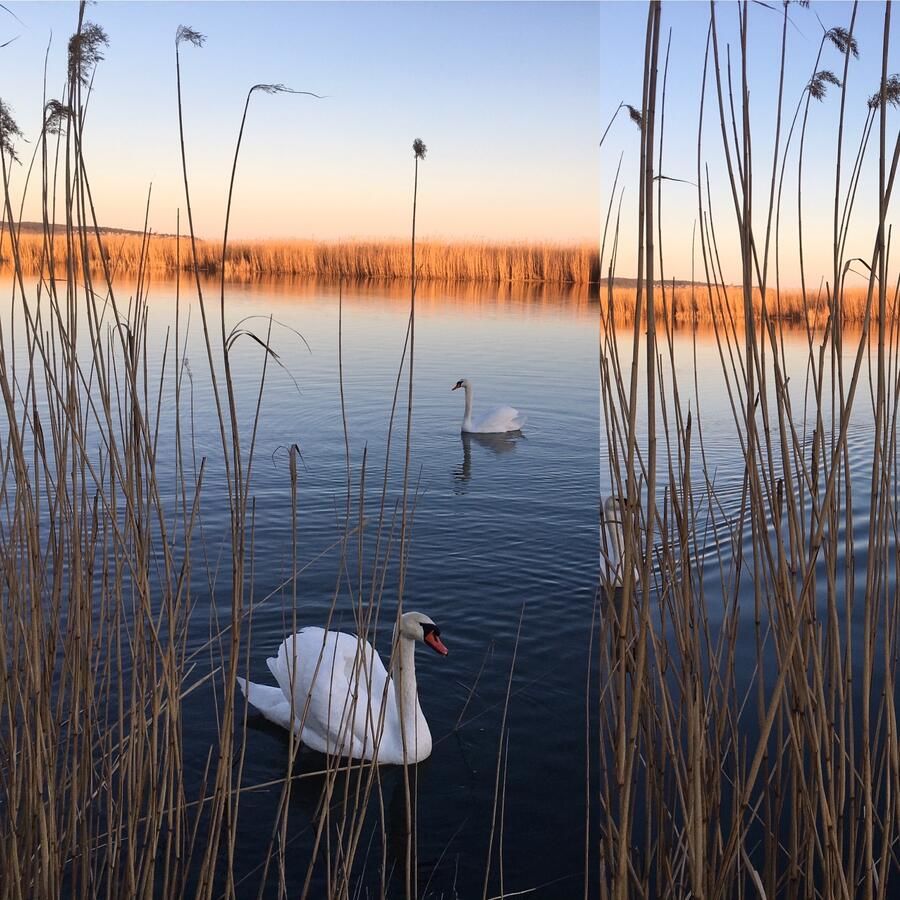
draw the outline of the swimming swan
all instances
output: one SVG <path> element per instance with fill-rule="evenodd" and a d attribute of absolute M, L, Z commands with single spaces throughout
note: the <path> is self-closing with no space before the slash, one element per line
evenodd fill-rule
<path fill-rule="evenodd" d="M 266 661 L 278 684 L 277 688 L 237 679 L 246 699 L 267 719 L 289 730 L 291 726 L 304 744 L 320 752 L 389 764 L 416 763 L 428 757 L 432 749 L 432 737 L 418 701 L 415 670 L 415 642 L 422 641 L 444 657 L 449 652 L 440 639 L 440 630 L 427 615 L 410 611 L 401 617 L 390 676 L 371 644 L 351 634 L 307 626 L 281 644 L 276 657 Z"/>
<path fill-rule="evenodd" d="M 465 412 L 461 429 L 463 433 L 495 434 L 518 431 L 526 424 L 527 417 L 521 414 L 514 408 L 507 406 L 497 408 L 481 416 L 477 421 L 473 422 L 472 417 L 472 399 L 473 393 L 471 383 L 465 379 L 460 379 L 451 390 L 465 388 Z"/>

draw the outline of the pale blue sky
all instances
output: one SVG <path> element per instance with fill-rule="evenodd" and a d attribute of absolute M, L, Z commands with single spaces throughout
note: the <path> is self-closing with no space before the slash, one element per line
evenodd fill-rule
<path fill-rule="evenodd" d="M 667 176 L 697 181 L 697 136 L 704 57 L 710 15 L 708 2 L 663 2 L 662 70 L 669 27 L 672 31 L 666 104 L 663 171 Z M 822 103 L 811 103 L 804 154 L 802 195 L 807 283 L 817 286 L 822 275 L 830 281 L 836 142 L 840 92 L 832 87 Z M 773 2 L 776 12 L 751 2 L 748 70 L 754 158 L 754 206 L 760 243 L 771 175 L 782 22 L 781 2 Z M 602 3 L 600 15 L 613 38 L 600 52 L 602 121 L 604 126 L 619 99 L 640 106 L 643 50 L 646 30 L 646 3 Z M 790 5 L 782 145 L 799 100 L 814 68 L 824 28 L 849 27 L 852 2 L 812 2 L 809 9 Z M 861 2 L 854 28 L 861 56 L 850 63 L 843 170 L 845 183 L 852 166 L 870 95 L 877 90 L 880 78 L 885 5 L 880 2 Z M 720 123 L 711 63 L 707 86 L 703 141 L 704 179 L 708 167 L 720 254 L 728 280 L 740 281 L 738 236 L 723 154 Z M 623 153 L 624 202 L 619 272 L 630 275 L 635 270 L 638 132 L 624 115 L 615 127 L 602 151 L 601 198 L 605 210 L 619 153 Z M 667 277 L 689 277 L 694 226 L 697 221 L 697 191 L 692 185 L 665 183 L 663 191 L 663 238 Z M 873 136 L 860 184 L 848 256 L 870 256 L 877 212 L 877 134 Z M 797 233 L 797 174 L 798 124 L 784 180 L 780 246 L 783 281 L 795 286 L 799 280 Z M 738 5 L 728 1 L 716 3 L 721 61 L 724 67 L 727 46 L 731 44 L 736 95 L 740 93 Z M 900 71 L 900 17 L 893 15 L 888 72 Z M 843 74 L 843 56 L 828 42 L 817 67 Z M 900 122 L 900 111 L 888 110 L 888 141 L 891 148 Z M 697 238 L 697 276 L 703 278 Z"/>
<path fill-rule="evenodd" d="M 245 138 L 233 217 L 233 235 L 249 237 L 404 237 L 408 231 L 412 138 L 421 137 L 430 148 L 420 181 L 419 233 L 448 238 L 597 241 L 616 161 L 622 152 L 625 194 L 620 273 L 633 273 L 638 131 L 622 116 L 600 152 L 599 138 L 620 99 L 640 106 L 646 3 L 576 3 L 247 3 L 120 2 L 91 5 L 87 15 L 106 29 L 111 42 L 96 77 L 86 147 L 99 214 L 107 224 L 140 227 L 148 185 L 153 181 L 152 224 L 159 231 L 173 231 L 176 208 L 183 205 L 177 139 L 173 39 L 178 24 L 188 24 L 208 35 L 206 48 L 182 48 L 189 161 L 198 230 L 209 237 L 220 233 L 235 134 L 246 89 L 255 82 L 276 82 L 329 95 L 325 100 L 289 96 L 255 97 Z M 18 36 L 0 55 L 0 90 L 28 138 L 39 132 L 44 51 L 52 33 L 48 94 L 59 95 L 64 77 L 65 44 L 76 23 L 77 3 L 12 3 L 7 3 L 24 24 L 0 13 L 0 41 Z M 663 4 L 664 41 L 672 27 L 664 169 L 669 176 L 695 180 L 700 83 L 709 12 L 706 2 L 671 2 Z M 827 263 L 837 92 L 811 111 L 803 201 L 808 205 L 810 277 L 817 277 Z M 754 4 L 751 8 L 751 99 L 760 203 L 768 180 L 781 15 Z M 786 100 L 790 115 L 811 72 L 823 28 L 849 22 L 850 3 L 813 2 L 811 10 L 792 7 Z M 849 133 L 854 140 L 879 73 L 883 4 L 862 3 L 856 27 L 862 58 L 852 64 Z M 688 185 L 666 184 L 662 201 L 668 275 L 689 276 L 691 233 L 697 217 L 696 191 Z M 735 259 L 730 195 L 724 184 L 717 110 L 708 102 L 704 142 L 727 269 Z M 719 3 L 721 47 L 736 40 L 736 5 Z M 783 230 L 796 230 L 796 174 L 790 166 Z M 829 46 L 819 66 L 840 71 L 843 59 Z M 869 232 L 861 230 L 851 254 L 869 252 Z M 861 185 L 861 204 L 869 203 L 870 178 Z M 891 71 L 900 70 L 900 59 L 892 50 Z M 37 216 L 36 204 L 28 202 L 25 215 Z M 860 223 L 873 212 L 861 206 Z"/>
<path fill-rule="evenodd" d="M 219 230 L 233 144 L 246 89 L 255 82 L 275 82 L 328 95 L 327 99 L 256 96 L 247 130 L 234 225 L 237 234 L 299 236 L 404 235 L 408 229 L 412 140 L 419 135 L 431 149 L 422 175 L 421 222 L 423 233 L 508 238 L 591 239 L 597 230 L 600 69 L 597 51 L 601 22 L 600 7 L 588 4 L 248 3 L 103 3 L 89 8 L 89 16 L 107 30 L 111 43 L 96 78 L 88 147 L 106 220 L 133 226 L 140 221 L 147 183 L 154 181 L 154 220 L 162 230 L 173 227 L 175 206 L 180 204 L 173 43 L 176 26 L 185 22 L 208 35 L 204 49 L 183 49 L 187 137 L 200 226 L 205 233 Z M 2 92 L 27 134 L 38 133 L 43 54 L 50 31 L 54 33 L 50 85 L 62 84 L 65 41 L 75 24 L 75 3 L 15 3 L 11 7 L 27 26 L 3 19 L 4 35 L 21 37 L 0 54 Z"/>

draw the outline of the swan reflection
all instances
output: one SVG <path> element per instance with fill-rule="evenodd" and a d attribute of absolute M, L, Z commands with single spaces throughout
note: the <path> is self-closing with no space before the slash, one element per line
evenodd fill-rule
<path fill-rule="evenodd" d="M 495 434 L 483 434 L 462 432 L 461 437 L 463 448 L 463 460 L 461 465 L 454 470 L 454 478 L 458 485 L 459 492 L 464 491 L 466 483 L 470 481 L 472 473 L 472 448 L 474 444 L 486 449 L 499 456 L 510 452 L 514 450 L 518 442 L 523 436 L 521 432 L 511 432 Z"/>

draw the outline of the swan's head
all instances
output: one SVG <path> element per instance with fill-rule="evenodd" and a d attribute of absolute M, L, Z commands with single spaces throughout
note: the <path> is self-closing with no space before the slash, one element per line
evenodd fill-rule
<path fill-rule="evenodd" d="M 468 383 L 466 379 L 460 379 L 453 387 L 451 390 L 454 391 L 458 389 L 468 387 Z"/>
<path fill-rule="evenodd" d="M 444 656 L 448 655 L 448 650 L 440 639 L 440 630 L 430 617 L 422 613 L 416 612 L 408 612 L 401 617 L 400 626 L 401 635 L 410 639 L 423 642 L 436 652 Z"/>

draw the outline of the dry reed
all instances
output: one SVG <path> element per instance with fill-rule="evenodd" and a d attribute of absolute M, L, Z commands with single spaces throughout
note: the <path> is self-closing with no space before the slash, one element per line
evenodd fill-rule
<path fill-rule="evenodd" d="M 610 479 L 624 533 L 620 579 L 608 579 L 598 596 L 595 670 L 587 732 L 600 787 L 584 797 L 597 822 L 585 861 L 585 886 L 597 885 L 600 897 L 892 897 L 900 879 L 900 759 L 897 752 L 897 641 L 900 607 L 897 591 L 897 421 L 900 410 L 900 350 L 896 314 L 900 295 L 887 284 L 888 234 L 885 222 L 900 156 L 900 135 L 885 117 L 892 83 L 887 70 L 891 10 L 885 12 L 880 84 L 856 146 L 843 147 L 847 74 L 856 55 L 854 2 L 847 27 L 824 30 L 810 81 L 802 89 L 785 139 L 782 123 L 789 8 L 762 5 L 761 14 L 782 17 L 781 66 L 772 147 L 751 141 L 748 51 L 752 3 L 737 4 L 737 41 L 724 43 L 718 9 L 711 3 L 697 142 L 698 255 L 707 283 L 692 292 L 698 318 L 704 304 L 715 335 L 743 473 L 739 499 L 727 513 L 716 492 L 715 462 L 705 449 L 704 372 L 680 379 L 674 346 L 678 299 L 652 279 L 659 251 L 651 225 L 665 199 L 653 189 L 663 137 L 654 138 L 655 114 L 665 106 L 655 78 L 659 63 L 660 4 L 649 3 L 642 116 L 639 283 L 633 297 L 615 301 L 611 287 L 601 322 L 599 354 Z M 803 143 L 813 106 L 835 87 L 840 91 L 840 123 L 834 140 L 854 163 L 849 180 L 834 180 L 834 278 L 819 295 L 806 288 L 788 295 L 779 287 L 779 228 L 784 170 L 797 165 L 800 228 L 796 231 L 803 268 Z M 736 289 L 722 284 L 717 251 L 723 226 L 713 218 L 705 169 L 705 116 L 711 116 L 717 154 L 723 151 L 734 216 L 728 218 L 741 245 L 742 285 Z M 846 225 L 855 204 L 857 179 L 877 139 L 878 191 L 865 291 L 847 289 Z M 785 316 L 807 323 L 806 379 L 791 379 L 786 369 Z M 873 436 L 869 472 L 862 474 L 847 437 L 859 421 Z M 829 43 L 842 55 L 843 78 L 817 76 Z M 615 314 L 636 308 L 627 348 L 615 329 Z M 754 183 L 769 180 L 769 203 L 759 208 Z M 853 515 L 866 507 L 864 529 Z"/>
<path fill-rule="evenodd" d="M 788 7 L 784 4 L 775 138 L 771 156 L 751 143 L 747 62 L 750 2 L 739 3 L 739 42 L 723 51 L 717 9 L 711 6 L 697 146 L 700 284 L 670 288 L 664 279 L 659 182 L 666 76 L 658 84 L 661 6 L 649 3 L 640 124 L 639 269 L 634 290 L 603 284 L 598 302 L 600 383 L 611 485 L 622 522 L 620 581 L 604 583 L 584 620 L 591 661 L 585 678 L 585 897 L 889 898 L 897 891 L 900 785 L 896 688 L 900 629 L 897 423 L 900 418 L 900 295 L 888 288 L 887 212 L 900 156 L 900 137 L 885 116 L 898 82 L 887 71 L 891 7 L 885 15 L 880 88 L 872 97 L 859 143 L 846 148 L 843 121 L 855 19 L 822 34 L 819 56 L 831 46 L 843 55 L 841 77 L 819 78 L 819 57 L 786 131 L 782 130 Z M 34 154 L 44 186 L 62 157 L 68 162 L 59 204 L 65 227 L 52 239 L 47 188 L 41 237 L 5 230 L 4 251 L 11 261 L 12 316 L 0 325 L 0 395 L 6 418 L 0 453 L 0 900 L 65 896 L 237 898 L 248 893 L 352 898 L 370 893 L 361 846 L 373 816 L 382 847 L 378 894 L 390 895 L 381 771 L 375 764 L 328 759 L 322 772 L 293 774 L 298 741 L 289 739 L 284 778 L 260 786 L 243 783 L 247 710 L 236 699 L 254 609 L 271 598 L 255 599 L 253 461 L 272 332 L 259 333 L 261 372 L 248 410 L 238 406 L 228 354 L 245 332 L 225 328 L 225 278 L 276 272 L 323 277 L 410 277 L 410 324 L 397 375 L 387 437 L 393 434 L 404 365 L 408 368 L 402 496 L 389 502 L 390 440 L 375 514 L 367 512 L 365 455 L 355 495 L 344 406 L 347 491 L 329 624 L 344 590 L 363 639 L 396 620 L 384 584 L 405 570 L 416 495 L 408 498 L 418 278 L 590 283 L 596 263 L 587 249 L 565 264 L 524 248 L 517 260 L 460 252 L 455 261 L 423 244 L 325 257 L 286 245 L 271 258 L 225 241 L 216 249 L 193 236 L 186 146 L 181 146 L 190 240 L 103 236 L 97 227 L 82 150 L 85 91 L 106 42 L 102 30 L 83 20 L 84 4 L 70 52 L 64 133 L 45 128 Z M 837 147 L 855 161 L 848 180 L 835 176 L 833 280 L 823 294 L 781 289 L 777 254 L 784 168 L 795 163 L 802 186 L 803 139 L 812 105 L 835 87 L 842 93 Z M 673 340 L 676 325 L 708 323 L 719 351 L 743 474 L 740 504 L 725 517 L 705 445 L 702 373 L 680 382 Z M 200 499 L 211 468 L 227 499 L 225 617 L 198 651 L 186 651 L 199 583 L 216 581 L 200 533 Z M 193 458 L 187 361 L 182 271 L 193 275 L 221 446 L 213 461 Z M 718 233 L 703 184 L 704 114 L 718 126 L 734 202 L 744 281 L 738 289 L 723 283 L 717 264 Z M 847 289 L 845 242 L 860 173 L 877 143 L 879 190 L 866 290 Z M 504 839 L 512 675 L 503 705 L 482 895 L 488 896 L 496 859 L 501 895 L 514 862 Z M 253 787 L 282 788 L 265 857 L 239 882 L 235 869 L 242 794 Z M 178 275 L 175 325 L 156 373 L 149 371 L 147 281 L 155 267 Z M 316 778 L 322 802 L 308 827 L 309 854 L 303 886 L 288 882 L 290 792 L 299 778 Z M 218 731 L 199 784 L 187 779 L 184 699 L 205 689 Z M 404 771 L 405 898 L 419 897 L 415 770 Z M 298 447 L 289 449 L 291 574 L 281 586 L 291 598 L 284 626 L 296 628 Z M 786 376 L 783 322 L 788 318 L 806 327 L 808 379 L 800 386 Z M 8 173 L 17 134 L 9 112 L 0 105 L 4 220 L 15 221 Z M 873 437 L 869 476 L 861 480 L 848 435 L 862 404 Z M 619 234 L 611 203 L 606 240 L 595 269 L 614 274 Z M 750 216 L 754 166 L 769 180 L 769 205 Z M 174 458 L 161 484 L 157 441 L 167 428 L 174 434 Z M 134 278 L 128 304 L 120 303 L 113 278 L 127 272 Z M 204 43 L 199 32 L 181 27 L 175 52 Z M 207 306 L 210 284 L 201 273 L 219 274 L 217 308 Z M 853 511 L 861 493 L 866 509 L 863 542 Z M 205 675 L 191 676 L 202 653 L 212 659 Z M 180 56 L 176 55 L 179 122 L 182 116 Z"/>
<path fill-rule="evenodd" d="M 635 288 L 615 283 L 611 293 L 598 281 L 599 253 L 588 246 L 456 244 L 419 241 L 416 246 L 418 279 L 423 282 L 510 285 L 582 286 L 594 292 L 621 325 L 633 321 L 636 304 Z M 308 279 L 336 283 L 341 280 L 408 280 L 411 264 L 409 244 L 378 242 L 323 243 L 308 241 L 230 242 L 223 267 L 221 247 L 200 239 L 196 241 L 198 272 L 235 281 L 274 278 Z M 105 262 L 116 276 L 131 276 L 139 270 L 160 273 L 195 272 L 191 256 L 178 252 L 178 241 L 173 237 L 102 233 L 99 242 L 91 241 L 86 248 L 91 268 L 97 271 Z M 679 324 L 708 323 L 725 314 L 741 318 L 743 289 L 735 285 L 677 284 L 661 285 L 660 314 Z M 805 296 L 801 289 L 768 289 L 766 303 L 769 316 L 796 323 L 824 324 L 829 314 L 828 298 Z M 24 231 L 17 241 L 21 272 L 30 276 L 50 274 L 43 235 Z M 845 322 L 861 322 L 865 314 L 866 288 L 844 290 L 841 312 Z M 0 271 L 13 267 L 8 232 L 0 236 Z M 65 235 L 54 237 L 55 275 L 60 275 L 65 259 Z M 759 320 L 763 306 L 759 289 L 752 288 L 752 315 Z"/>
<path fill-rule="evenodd" d="M 419 240 L 416 247 L 418 276 L 421 280 L 508 282 L 541 282 L 565 284 L 589 284 L 598 281 L 598 257 L 596 249 L 586 245 L 532 244 L 448 243 Z M 398 241 L 320 242 L 301 240 L 230 241 L 225 256 L 224 274 L 229 280 L 266 276 L 298 276 L 337 279 L 379 279 L 408 278 L 411 267 L 410 244 Z M 130 275 L 143 265 L 155 271 L 193 271 L 194 260 L 185 254 L 178 260 L 175 237 L 152 235 L 146 249 L 144 235 L 108 232 L 89 248 L 90 266 L 100 268 L 102 252 L 113 269 Z M 47 270 L 44 235 L 25 230 L 18 241 L 21 270 L 33 276 Z M 204 273 L 217 274 L 223 271 L 221 246 L 212 241 L 196 240 L 197 266 Z M 12 267 L 8 235 L 0 244 L 0 266 Z M 65 236 L 58 233 L 55 237 L 55 259 L 62 262 Z"/>

